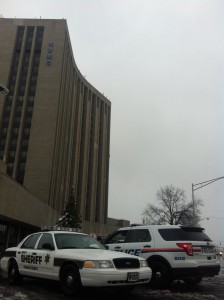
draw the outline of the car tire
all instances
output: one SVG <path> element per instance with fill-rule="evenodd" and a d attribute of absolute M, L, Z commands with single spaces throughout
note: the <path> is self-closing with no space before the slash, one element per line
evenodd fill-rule
<path fill-rule="evenodd" d="M 196 285 L 201 282 L 201 280 L 204 278 L 202 277 L 188 277 L 190 278 L 185 278 L 184 281 L 186 284 L 191 285 Z"/>
<path fill-rule="evenodd" d="M 151 280 L 149 284 L 151 288 L 158 289 L 164 289 L 168 287 L 171 283 L 172 282 L 172 278 L 170 270 L 163 262 L 158 262 L 154 261 L 156 262 L 149 262 L 149 266 L 152 270 L 152 276 Z"/>
<path fill-rule="evenodd" d="M 11 261 L 9 264 L 8 271 L 8 281 L 10 285 L 16 285 L 20 283 L 21 283 L 22 279 L 22 277 L 19 272 L 17 263 L 15 261 Z"/>
<path fill-rule="evenodd" d="M 80 276 L 78 269 L 74 265 L 70 264 L 68 264 L 62 268 L 60 278 L 60 283 L 63 291 L 65 295 L 69 296 L 73 295 L 79 291 L 81 287 L 81 283 Z"/>

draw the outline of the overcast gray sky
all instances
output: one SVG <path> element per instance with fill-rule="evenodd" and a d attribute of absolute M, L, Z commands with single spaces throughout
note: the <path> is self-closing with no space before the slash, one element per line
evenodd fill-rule
<path fill-rule="evenodd" d="M 184 189 L 188 200 L 191 201 L 191 189 L 193 184 L 224 176 L 224 124 L 223 120 L 224 110 L 224 0 L 48 0 L 31 1 L 27 0 L 0 0 L 0 15 L 6 18 L 62 18 L 67 19 L 76 64 L 88 81 L 107 97 L 112 102 L 109 200 L 109 217 L 128 220 L 132 222 L 141 222 L 143 210 L 148 203 L 156 204 L 155 196 L 158 189 L 168 184 Z M 224 246 L 224 178 L 197 191 L 194 196 L 203 199 L 202 218 L 211 218 L 201 222 L 209 235 Z"/>

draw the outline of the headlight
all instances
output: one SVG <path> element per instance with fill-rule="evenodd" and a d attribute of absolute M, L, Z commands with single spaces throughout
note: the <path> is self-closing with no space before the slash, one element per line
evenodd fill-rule
<path fill-rule="evenodd" d="M 86 268 L 98 268 L 96 269 L 103 268 L 114 268 L 114 267 L 111 261 L 107 260 L 92 261 L 92 260 L 90 261 L 85 261 L 83 267 Z"/>
<path fill-rule="evenodd" d="M 143 267 L 148 267 L 148 264 L 146 260 L 140 260 L 140 266 Z"/>

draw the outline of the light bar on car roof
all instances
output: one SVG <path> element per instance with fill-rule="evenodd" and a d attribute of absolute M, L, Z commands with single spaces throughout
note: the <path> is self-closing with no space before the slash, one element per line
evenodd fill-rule
<path fill-rule="evenodd" d="M 56 226 L 42 226 L 41 229 L 43 231 L 62 231 L 77 232 L 81 232 L 81 229 L 77 228 L 60 227 Z"/>

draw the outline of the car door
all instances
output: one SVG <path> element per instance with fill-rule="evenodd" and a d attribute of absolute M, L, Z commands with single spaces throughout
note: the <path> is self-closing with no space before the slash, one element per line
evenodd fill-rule
<path fill-rule="evenodd" d="M 149 252 L 153 252 L 153 243 L 151 235 L 149 229 L 143 228 L 141 229 L 133 229 L 129 230 L 129 231 L 126 238 L 126 243 L 124 246 L 124 250 L 126 253 L 138 256 L 142 256 L 146 258 L 148 257 Z"/>
<path fill-rule="evenodd" d="M 128 230 L 120 230 L 113 234 L 107 239 L 105 243 L 109 248 L 110 250 L 114 250 L 138 256 L 143 256 L 145 255 L 141 252 L 151 251 L 152 243 L 152 241 L 150 233 L 148 229 L 132 229 Z"/>
<path fill-rule="evenodd" d="M 35 273 L 36 277 L 52 279 L 53 275 L 53 265 L 55 253 L 55 247 L 52 235 L 51 233 L 43 233 L 39 241 L 35 250 L 35 255 L 40 258 L 38 259 L 42 262 L 38 265 L 38 268 Z"/>
<path fill-rule="evenodd" d="M 27 237 L 27 239 L 25 240 L 17 251 L 16 255 L 19 269 L 21 275 L 25 275 L 32 276 L 36 268 L 38 268 L 39 260 L 35 257 L 34 253 L 34 249 L 37 242 L 41 235 L 41 233 L 36 233 L 38 234 L 33 234 Z"/>

